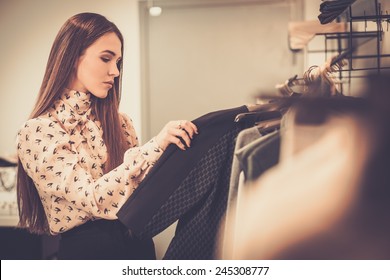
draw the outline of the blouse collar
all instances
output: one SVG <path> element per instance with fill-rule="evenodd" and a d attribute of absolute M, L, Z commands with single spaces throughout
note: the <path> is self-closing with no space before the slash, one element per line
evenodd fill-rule
<path fill-rule="evenodd" d="M 86 93 L 79 91 L 66 89 L 61 98 L 62 102 L 70 106 L 70 110 L 71 108 L 75 113 L 79 115 L 83 115 L 90 110 L 91 106 L 91 95 L 90 93 Z"/>

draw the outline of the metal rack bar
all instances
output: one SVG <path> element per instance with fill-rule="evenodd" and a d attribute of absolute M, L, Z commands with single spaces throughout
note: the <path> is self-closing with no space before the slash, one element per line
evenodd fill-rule
<path fill-rule="evenodd" d="M 351 87 L 351 79 L 363 77 L 365 75 L 353 75 L 352 72 L 363 71 L 376 71 L 379 75 L 383 69 L 390 69 L 390 65 L 383 65 L 382 59 L 390 57 L 390 53 L 383 54 L 381 51 L 381 43 L 383 39 L 384 33 L 382 26 L 384 22 L 390 23 L 390 15 L 386 12 L 384 15 L 382 11 L 382 6 L 379 0 L 367 0 L 370 1 L 374 1 L 375 9 L 375 15 L 366 15 L 365 10 L 363 16 L 354 16 L 354 6 L 352 5 L 348 7 L 346 16 L 349 27 L 349 31 L 345 32 L 325 33 L 320 33 L 316 35 L 323 35 L 325 39 L 324 50 L 326 58 L 329 53 L 340 54 L 349 50 L 356 50 L 364 44 L 375 39 L 375 49 L 374 51 L 361 54 L 355 54 L 350 53 L 346 58 L 348 61 L 348 69 L 338 69 L 338 77 L 342 84 L 348 84 L 350 91 Z M 376 27 L 374 31 L 353 31 L 353 22 L 365 22 L 367 27 L 367 21 L 372 21 L 376 22 Z M 358 60 L 363 60 L 366 59 L 371 59 L 373 64 L 375 60 L 375 67 L 359 67 L 357 63 Z M 329 48 L 328 43 L 334 41 L 338 45 L 331 48 Z M 364 42 L 359 42 L 359 46 L 356 41 L 363 38 L 367 38 L 368 40 Z M 313 52 L 320 52 L 320 50 L 316 50 Z"/>

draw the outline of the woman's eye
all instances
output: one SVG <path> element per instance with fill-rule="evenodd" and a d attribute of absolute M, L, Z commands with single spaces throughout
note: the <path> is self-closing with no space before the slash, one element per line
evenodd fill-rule
<path fill-rule="evenodd" d="M 110 61 L 110 59 L 108 58 L 102 57 L 101 60 L 106 63 Z"/>

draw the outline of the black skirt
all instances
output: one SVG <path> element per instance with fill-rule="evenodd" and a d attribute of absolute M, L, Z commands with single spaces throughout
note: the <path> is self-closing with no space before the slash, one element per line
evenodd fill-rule
<path fill-rule="evenodd" d="M 101 220 L 91 221 L 61 234 L 58 255 L 58 259 L 77 260 L 137 260 L 156 259 L 154 244 L 152 239 L 141 240 L 131 235 L 125 226 L 117 220 Z"/>

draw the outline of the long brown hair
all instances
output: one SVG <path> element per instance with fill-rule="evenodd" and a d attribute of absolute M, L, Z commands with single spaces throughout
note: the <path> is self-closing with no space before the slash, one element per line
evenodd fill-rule
<path fill-rule="evenodd" d="M 80 13 L 68 19 L 61 28 L 55 39 L 50 52 L 43 80 L 41 85 L 36 103 L 32 112 L 29 118 L 35 118 L 47 111 L 62 94 L 71 81 L 72 75 L 77 61 L 87 48 L 103 35 L 107 33 L 113 32 L 117 35 L 121 42 L 122 55 L 123 57 L 123 36 L 115 24 L 107 20 L 104 16 L 93 13 Z M 96 117 L 101 123 L 103 131 L 103 139 L 107 147 L 108 156 L 104 171 L 107 172 L 113 169 L 122 163 L 125 150 L 128 148 L 123 134 L 119 117 L 118 110 L 121 92 L 121 74 L 114 81 L 114 85 L 111 91 L 105 99 L 100 99 L 91 95 L 92 106 L 92 110 Z M 31 178 L 28 176 L 19 159 L 17 179 L 17 193 L 19 213 L 19 226 L 27 228 L 30 232 L 39 234 L 48 233 L 49 229 L 48 222 L 37 190 Z M 117 66 L 122 74 L 122 59 Z"/>

